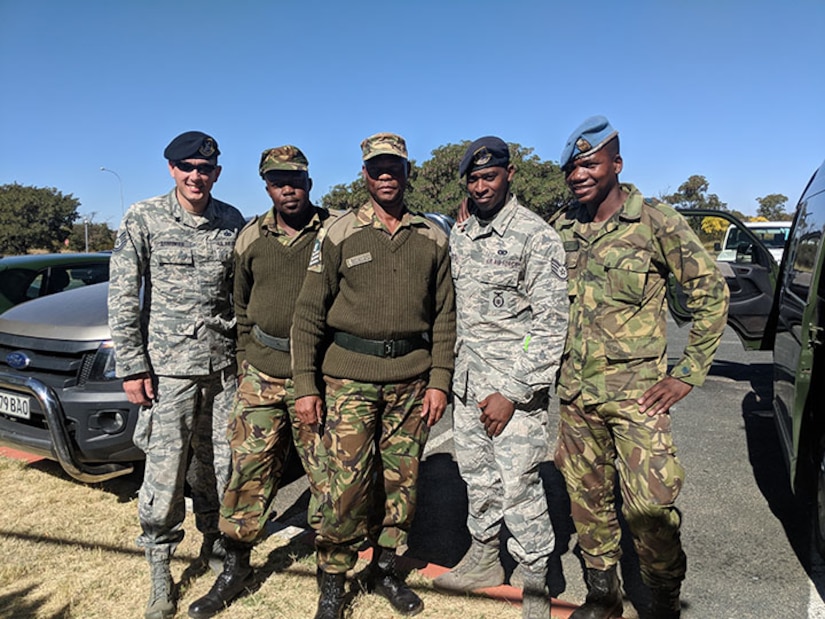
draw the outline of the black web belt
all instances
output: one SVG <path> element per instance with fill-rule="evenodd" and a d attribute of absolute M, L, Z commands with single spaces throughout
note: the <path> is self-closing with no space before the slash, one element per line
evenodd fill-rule
<path fill-rule="evenodd" d="M 403 356 L 415 350 L 429 347 L 427 340 L 421 335 L 408 338 L 388 340 L 375 340 L 363 338 L 341 331 L 336 331 L 334 335 L 334 342 L 339 346 L 350 351 L 385 358 L 394 358 Z"/>
<path fill-rule="evenodd" d="M 252 335 L 258 342 L 272 349 L 284 352 L 290 352 L 290 342 L 289 338 L 281 338 L 270 335 L 265 332 L 256 324 L 252 328 Z"/>

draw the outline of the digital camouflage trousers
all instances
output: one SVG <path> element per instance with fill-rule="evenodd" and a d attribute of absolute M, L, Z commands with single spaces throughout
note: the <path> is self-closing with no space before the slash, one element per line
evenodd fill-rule
<path fill-rule="evenodd" d="M 318 566 L 327 573 L 342 573 L 356 565 L 358 547 L 368 538 L 382 548 L 397 548 L 405 544 L 416 506 L 416 486 L 420 460 L 430 429 L 421 417 L 423 399 L 427 384 L 425 378 L 395 384 L 377 384 L 325 377 L 327 415 L 324 435 L 330 483 L 329 499 L 316 543 Z"/>
<path fill-rule="evenodd" d="M 243 542 L 254 543 L 260 538 L 270 517 L 273 504 L 289 451 L 293 442 L 308 478 L 310 489 L 310 501 L 307 518 L 310 526 L 317 530 L 321 521 L 321 506 L 326 501 L 327 481 L 324 446 L 317 431 L 296 418 L 294 410 L 295 400 L 292 380 L 268 376 L 245 361 L 243 365 L 234 404 L 227 431 L 232 454 L 231 476 L 222 500 L 220 512 L 220 531 L 231 538 Z"/>
<path fill-rule="evenodd" d="M 185 515 L 184 489 L 187 482 L 190 487 L 196 526 L 201 533 L 213 535 L 218 533 L 218 515 L 220 500 L 228 478 L 230 454 L 226 433 L 226 426 L 234 395 L 236 369 L 234 365 L 208 376 L 180 377 L 159 376 L 155 387 L 156 399 L 150 408 L 141 408 L 133 437 L 135 443 L 146 455 L 144 478 L 139 492 L 138 509 L 142 533 L 137 541 L 138 545 L 152 552 L 153 556 L 170 556 L 185 534 L 182 527 Z"/>
<path fill-rule="evenodd" d="M 639 412 L 635 399 L 585 406 L 580 398 L 560 402 L 560 426 L 555 461 L 565 477 L 579 544 L 587 567 L 604 570 L 618 563 L 621 554 L 620 543 L 621 534 L 615 499 L 615 481 L 618 474 L 622 501 L 622 512 L 629 527 L 639 559 L 643 582 L 653 587 L 669 587 L 683 581 L 686 570 L 686 559 L 680 541 L 681 514 L 674 504 L 684 482 L 684 470 L 677 458 L 671 431 L 670 414 L 651 416 Z"/>

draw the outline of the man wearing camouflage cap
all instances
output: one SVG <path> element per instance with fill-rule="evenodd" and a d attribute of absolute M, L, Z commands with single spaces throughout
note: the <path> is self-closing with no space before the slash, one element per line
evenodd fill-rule
<path fill-rule="evenodd" d="M 418 468 L 430 427 L 444 415 L 452 372 L 455 337 L 455 315 L 447 235 L 425 217 L 408 211 L 403 200 L 409 169 L 405 142 L 400 136 L 381 132 L 362 141 L 363 175 L 370 197 L 364 205 L 341 216 L 319 235 L 298 301 L 292 330 L 292 362 L 297 414 L 306 423 L 321 422 L 324 408 L 317 379 L 321 374 L 326 385 L 324 436 L 330 481 L 329 500 L 316 541 L 318 564 L 322 571 L 321 590 L 316 619 L 339 619 L 343 616 L 345 573 L 355 565 L 359 546 L 369 536 L 374 544 L 373 558 L 365 586 L 388 599 L 397 612 L 408 616 L 422 611 L 424 603 L 404 582 L 398 570 L 396 550 L 405 545 L 415 509 Z M 372 515 L 377 515 L 377 527 L 371 528 Z"/>
<path fill-rule="evenodd" d="M 305 155 L 295 146 L 285 145 L 263 151 L 258 168 L 273 206 L 264 216 L 254 218 L 239 235 L 235 247 L 234 302 L 238 335 L 237 357 L 240 374 L 234 407 L 229 420 L 229 434 L 232 451 L 232 472 L 221 506 L 219 527 L 224 536 L 227 553 L 222 572 L 207 595 L 190 604 L 188 616 L 198 619 L 211 617 L 221 611 L 251 583 L 250 553 L 253 545 L 261 539 L 270 516 L 286 458 L 293 440 L 308 477 L 311 493 L 308 515 L 309 524 L 316 530 L 320 524 L 320 508 L 325 496 L 327 482 L 322 444 L 315 424 L 303 424 L 295 415 L 289 336 L 296 299 L 302 285 L 317 232 L 332 219 L 329 212 L 312 204 L 309 195 L 312 184 Z"/>
<path fill-rule="evenodd" d="M 519 203 L 509 187 L 516 172 L 505 141 L 489 135 L 470 143 L 459 166 L 459 176 L 466 181 L 472 216 L 454 227 L 450 240 L 452 275 L 455 286 L 458 348 L 453 385 L 454 402 L 453 415 L 456 462 L 468 489 L 468 523 L 472 546 L 455 568 L 433 580 L 436 588 L 460 593 L 503 584 L 505 578 L 498 551 L 503 522 L 511 534 L 507 546 L 519 565 L 514 584 L 523 588 L 522 616 L 526 619 L 547 619 L 551 611 L 547 582 L 547 560 L 554 547 L 554 534 L 538 466 L 548 458 L 549 428 L 549 389 L 554 385 L 566 334 L 568 307 L 564 253 L 558 234 L 545 221 Z"/>
<path fill-rule="evenodd" d="M 619 617 L 623 608 L 618 572 L 621 534 L 614 501 L 614 479 L 618 474 L 623 500 L 623 510 L 639 557 L 642 580 L 652 589 L 652 605 L 643 616 L 666 619 L 680 617 L 680 588 L 686 572 L 686 558 L 680 542 L 681 514 L 675 505 L 685 474 L 677 458 L 671 431 L 670 408 L 704 381 L 726 325 L 729 294 L 725 280 L 685 219 L 670 206 L 644 196 L 632 185 L 618 182 L 623 163 L 617 133 L 603 115 L 587 119 L 569 138 L 559 161 L 576 202 L 554 215 L 552 222 L 564 241 L 571 304 L 569 329 L 558 388 L 561 422 L 555 460 L 566 480 L 579 543 L 587 571 L 588 594 L 584 605 L 570 616 L 576 619 Z M 669 275 L 681 284 L 694 317 L 687 347 L 668 374 L 666 350 L 666 286 Z"/>
<path fill-rule="evenodd" d="M 163 152 L 176 186 L 167 194 L 131 205 L 120 226 L 111 259 L 109 293 L 109 323 L 116 353 L 117 371 L 130 402 L 141 406 L 133 442 L 146 453 L 145 471 L 138 504 L 142 533 L 137 540 L 150 563 L 152 586 L 145 619 L 160 619 L 174 616 L 176 603 L 170 570 L 170 558 L 184 534 L 184 483 L 190 485 L 196 526 L 205 535 L 201 553 L 204 565 L 211 556 L 224 554 L 218 531 L 218 509 L 229 471 L 229 446 L 225 432 L 235 388 L 235 322 L 231 300 L 234 243 L 246 220 L 235 207 L 212 198 L 211 191 L 220 174 L 218 146 L 214 138 L 197 130 L 178 135 Z"/>

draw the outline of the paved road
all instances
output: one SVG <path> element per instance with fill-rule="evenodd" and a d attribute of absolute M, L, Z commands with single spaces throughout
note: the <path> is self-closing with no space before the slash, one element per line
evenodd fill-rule
<path fill-rule="evenodd" d="M 728 329 L 705 387 L 693 391 L 674 413 L 676 441 L 688 478 L 678 503 L 684 514 L 683 539 L 690 569 L 683 589 L 684 619 L 726 618 L 813 617 L 825 619 L 825 565 L 809 551 L 807 520 L 788 489 L 787 475 L 770 412 L 771 383 L 771 354 L 744 351 L 735 334 Z M 450 566 L 458 561 L 470 542 L 464 524 L 466 516 L 466 492 L 453 460 L 450 418 L 445 418 L 433 431 L 422 467 L 418 513 L 410 537 L 410 554 L 425 561 Z M 562 600 L 580 603 L 585 593 L 563 481 L 549 461 L 542 470 L 557 537 L 550 579 L 551 593 Z M 637 617 L 632 604 L 644 601 L 646 592 L 640 583 L 632 549 L 628 548 L 621 566 L 627 597 L 625 618 Z M 306 502 L 305 484 L 300 480 L 286 487 L 277 501 L 286 521 L 301 525 Z M 670 357 L 673 362 L 687 339 L 687 330 L 670 325 Z"/>

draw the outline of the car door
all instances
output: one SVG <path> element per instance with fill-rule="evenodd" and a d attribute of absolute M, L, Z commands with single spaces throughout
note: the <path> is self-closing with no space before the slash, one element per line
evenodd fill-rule
<path fill-rule="evenodd" d="M 712 255 L 721 256 L 722 260 L 717 259 L 717 265 L 727 281 L 730 291 L 729 324 L 739 336 L 746 348 L 768 350 L 772 347 L 772 330 L 769 326 L 774 299 L 779 266 L 766 246 L 737 218 L 728 212 L 705 209 L 679 209 Z M 685 296 L 677 282 L 672 279 L 668 288 L 668 301 L 671 314 L 679 325 L 691 322 L 691 313 L 685 302 Z M 735 226 L 738 231 L 735 255 L 730 256 L 721 249 L 721 240 L 728 232 L 730 226 Z"/>

